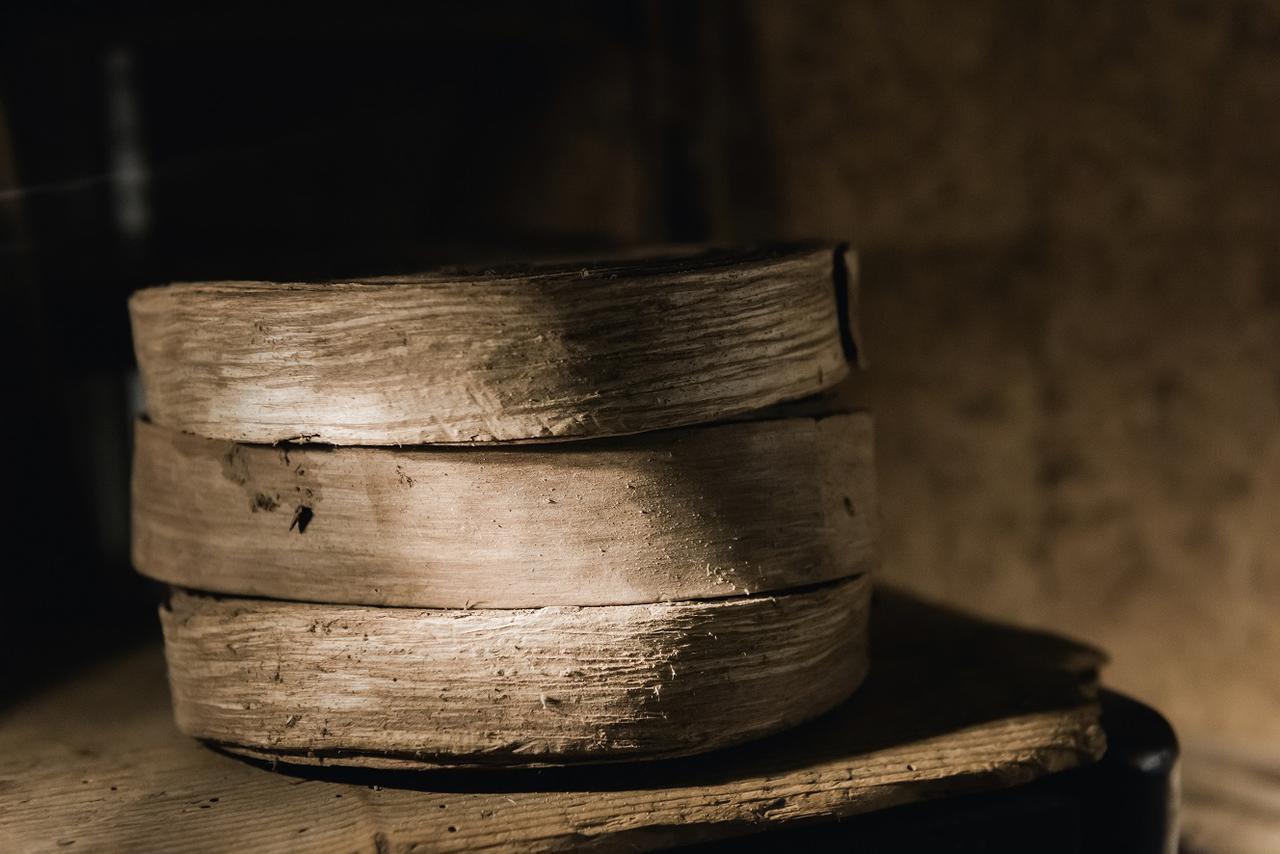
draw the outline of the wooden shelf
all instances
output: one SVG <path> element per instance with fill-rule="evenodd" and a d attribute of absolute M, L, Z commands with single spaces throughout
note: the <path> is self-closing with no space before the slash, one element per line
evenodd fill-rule
<path fill-rule="evenodd" d="M 749 834 L 791 822 L 847 816 L 920 800 L 1007 787 L 1094 761 L 1105 749 L 1096 696 L 1100 653 L 1061 638 L 990 624 L 881 589 L 873 609 L 872 675 L 852 700 L 811 725 L 751 744 L 699 757 L 644 764 L 514 771 L 356 773 L 337 769 L 270 768 L 214 751 L 180 735 L 172 724 L 160 649 L 148 647 L 0 715 L 0 849 L 8 851 L 153 850 L 366 851 L 498 849 L 549 850 L 592 844 L 606 850 L 649 849 Z"/>

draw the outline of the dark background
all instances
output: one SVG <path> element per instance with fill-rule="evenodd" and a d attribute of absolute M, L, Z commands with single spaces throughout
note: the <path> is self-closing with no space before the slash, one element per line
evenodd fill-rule
<path fill-rule="evenodd" d="M 74 14 L 19 9 L 8 22 L 0 64 L 0 203 L 5 285 L 11 301 L 8 353 L 14 385 L 9 435 L 17 554 L 0 618 L 5 683 L 15 693 L 81 658 L 155 632 L 154 591 L 128 567 L 128 446 L 131 414 L 140 407 L 124 300 L 135 288 L 183 279 L 329 277 L 422 269 L 435 263 L 647 241 L 703 240 L 710 236 L 699 142 L 702 103 L 699 32 L 709 23 L 705 9 L 584 3 L 546 8 L 508 3 L 443 6 L 411 14 L 341 14 L 219 5 L 215 11 L 148 11 L 86 6 Z"/>
<path fill-rule="evenodd" d="M 153 591 L 128 568 L 128 434 L 138 401 L 124 300 L 133 288 L 183 279 L 328 277 L 418 269 L 440 262 L 673 241 L 745 242 L 800 237 L 851 239 L 860 249 L 871 370 L 845 393 L 877 409 L 887 579 L 926 595 L 1006 620 L 1069 631 L 1112 652 L 1111 683 L 1159 707 L 1181 730 L 1189 752 L 1244 757 L 1253 768 L 1280 769 L 1280 29 L 1277 2 L 811 2 L 421 4 L 406 11 L 218 4 L 199 10 L 10 6 L 0 33 L 0 271 L 7 303 L 9 525 L 12 531 L 0 623 L 5 701 L 156 631 Z"/>

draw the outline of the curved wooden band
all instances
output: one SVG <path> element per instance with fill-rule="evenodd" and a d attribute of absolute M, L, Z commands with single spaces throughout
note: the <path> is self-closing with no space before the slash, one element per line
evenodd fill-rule
<path fill-rule="evenodd" d="M 620 435 L 719 420 L 818 392 L 845 376 L 856 324 L 854 265 L 842 250 L 825 247 L 750 253 L 714 253 L 613 264 L 525 267 L 470 275 L 443 273 L 413 277 L 330 283 L 224 282 L 174 285 L 140 291 L 129 300 L 134 342 L 150 415 L 156 423 L 200 435 L 249 442 L 307 441 L 344 445 L 394 445 L 525 441 Z"/>
<path fill-rule="evenodd" d="M 140 572 L 158 580 L 210 592 L 325 602 L 427 607 L 525 607 L 618 604 L 720 597 L 810 585 L 869 571 L 876 564 L 876 513 L 871 416 L 862 413 L 688 428 L 616 439 L 515 449 L 384 449 L 250 446 L 193 437 L 144 422 L 137 423 L 133 479 L 133 559 Z"/>
<path fill-rule="evenodd" d="M 756 596 L 701 602 L 525 610 L 421 610 L 219 598 L 176 592 L 161 613 L 175 712 L 179 727 L 189 735 L 223 743 L 240 752 L 300 763 L 412 768 L 464 764 L 550 764 L 654 758 L 702 752 L 784 729 L 832 709 L 852 692 L 866 674 L 869 580 L 860 577 L 775 597 Z"/>

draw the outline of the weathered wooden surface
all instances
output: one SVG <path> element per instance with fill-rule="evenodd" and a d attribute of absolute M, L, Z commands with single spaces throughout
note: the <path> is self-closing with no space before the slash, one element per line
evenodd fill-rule
<path fill-rule="evenodd" d="M 1096 653 L 1060 639 L 979 622 L 878 590 L 873 631 L 875 665 L 863 688 L 830 715 L 784 734 L 704 756 L 634 765 L 515 771 L 344 774 L 316 769 L 279 774 L 204 748 L 177 733 L 172 723 L 158 649 L 119 662 L 0 716 L 0 851 L 335 851 L 559 850 L 593 845 L 604 851 L 631 851 L 753 833 L 793 821 L 849 816 L 916 800 L 1004 787 L 1096 759 L 1104 747 L 1090 678 L 1099 661 Z"/>
<path fill-rule="evenodd" d="M 243 445 L 191 436 L 143 422 L 137 424 L 133 484 L 133 558 L 140 572 L 160 580 L 205 591 L 326 602 L 452 608 L 622 604 L 728 596 L 798 587 L 864 573 L 874 568 L 877 525 L 870 416 L 861 414 L 694 427 L 617 439 L 515 449 L 332 449 Z"/>
<path fill-rule="evenodd" d="M 695 602 L 521 610 L 427 610 L 218 598 L 175 591 L 161 612 L 177 723 L 187 734 L 299 762 L 384 767 L 598 762 L 688 754 L 740 742 L 811 719 L 845 700 L 866 675 L 869 579 L 862 577 L 793 593 Z"/>
<path fill-rule="evenodd" d="M 828 247 L 745 253 L 700 253 L 591 264 L 560 264 L 331 283 L 223 282 L 175 285 L 138 291 L 130 301 L 134 341 L 151 417 L 159 424 L 210 437 L 267 443 L 285 440 L 370 445 L 540 440 L 625 434 L 715 420 L 818 392 L 846 375 L 856 322 L 841 317 L 841 308 L 856 305 L 851 259 Z"/>

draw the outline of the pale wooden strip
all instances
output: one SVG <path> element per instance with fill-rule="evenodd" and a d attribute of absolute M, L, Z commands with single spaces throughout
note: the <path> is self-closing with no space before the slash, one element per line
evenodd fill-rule
<path fill-rule="evenodd" d="M 842 322 L 837 289 L 853 290 L 852 259 L 828 247 L 750 253 L 714 253 L 591 264 L 531 266 L 469 274 L 445 272 L 412 277 L 331 283 L 223 282 L 175 285 L 139 291 L 130 301 L 134 341 L 151 417 L 159 424 L 210 437 L 268 443 L 286 440 L 368 445 L 544 440 L 626 434 L 716 420 L 818 392 L 845 376 L 855 322 Z"/>
<path fill-rule="evenodd" d="M 706 755 L 639 766 L 585 766 L 562 770 L 360 775 L 340 782 L 272 772 L 209 750 L 174 731 L 158 650 L 147 650 L 0 715 L 0 851 L 264 852 L 545 851 L 587 847 L 601 851 L 637 851 L 755 833 L 798 821 L 831 820 L 927 798 L 997 789 L 1091 761 L 1101 755 L 1104 741 L 1086 675 L 1099 659 L 1085 648 L 1035 633 L 964 619 L 880 593 L 874 620 L 875 667 L 853 698 L 825 717 L 777 736 Z"/>
<path fill-rule="evenodd" d="M 514 449 L 383 449 L 250 446 L 195 437 L 142 422 L 137 425 L 133 485 L 133 557 L 140 572 L 160 580 L 205 591 L 326 602 L 457 608 L 621 604 L 728 596 L 802 586 L 864 573 L 876 565 L 876 509 L 870 416 L 858 414 L 687 428 L 619 439 Z"/>
<path fill-rule="evenodd" d="M 518 610 L 424 610 L 217 598 L 176 592 L 162 614 L 177 723 L 188 734 L 305 761 L 384 767 L 424 767 L 455 764 L 532 764 L 603 761 L 689 754 L 754 738 L 820 715 L 848 696 L 866 674 L 868 579 L 858 578 L 787 595 L 664 604 Z"/>

